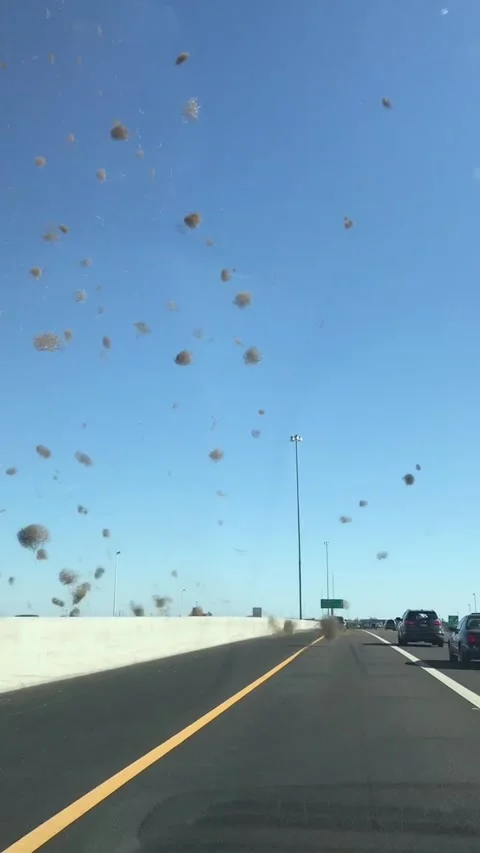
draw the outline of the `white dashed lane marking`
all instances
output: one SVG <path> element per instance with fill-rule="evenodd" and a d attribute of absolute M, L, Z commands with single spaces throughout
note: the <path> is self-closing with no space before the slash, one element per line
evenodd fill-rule
<path fill-rule="evenodd" d="M 430 667 L 423 661 L 404 649 L 394 645 L 384 638 L 369 631 L 364 629 L 364 633 L 368 634 L 383 643 L 390 646 L 393 650 L 402 655 L 410 661 L 417 664 L 419 668 L 438 680 L 445 686 L 466 700 L 476 709 L 480 709 L 480 695 L 467 688 L 460 684 L 452 678 L 437 670 Z"/>

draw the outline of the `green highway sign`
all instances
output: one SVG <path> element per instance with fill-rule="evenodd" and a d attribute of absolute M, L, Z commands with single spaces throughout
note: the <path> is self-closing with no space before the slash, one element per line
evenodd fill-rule
<path fill-rule="evenodd" d="M 448 626 L 451 627 L 456 627 L 458 624 L 458 616 L 456 615 L 448 615 Z"/>
<path fill-rule="evenodd" d="M 343 609 L 344 605 L 344 599 L 321 599 L 321 609 Z"/>

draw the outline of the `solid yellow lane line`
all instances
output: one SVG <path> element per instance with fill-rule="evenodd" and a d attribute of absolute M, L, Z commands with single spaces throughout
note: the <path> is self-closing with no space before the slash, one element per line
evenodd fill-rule
<path fill-rule="evenodd" d="M 75 801 L 5 849 L 2 853 L 33 853 L 96 806 L 195 734 L 295 660 L 306 650 L 322 640 L 322 636 L 300 649 L 254 681 L 189 725 Z"/>

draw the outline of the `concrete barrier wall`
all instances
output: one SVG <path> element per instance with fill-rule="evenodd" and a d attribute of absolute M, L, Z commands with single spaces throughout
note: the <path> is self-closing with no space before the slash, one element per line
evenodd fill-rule
<path fill-rule="evenodd" d="M 90 618 L 13 618 L 0 618 L 0 693 L 33 685 L 110 669 L 220 645 L 269 635 L 283 630 L 284 619 L 272 621 L 266 618 L 194 617 Z M 316 625 L 313 621 L 294 621 L 295 630 L 310 630 Z"/>

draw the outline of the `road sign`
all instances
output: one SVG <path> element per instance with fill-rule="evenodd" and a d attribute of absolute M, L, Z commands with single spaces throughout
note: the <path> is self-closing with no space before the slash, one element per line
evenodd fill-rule
<path fill-rule="evenodd" d="M 321 609 L 343 609 L 344 605 L 343 599 L 321 599 Z"/>
<path fill-rule="evenodd" d="M 457 627 L 458 623 L 458 615 L 448 615 L 448 626 L 451 627 Z"/>

